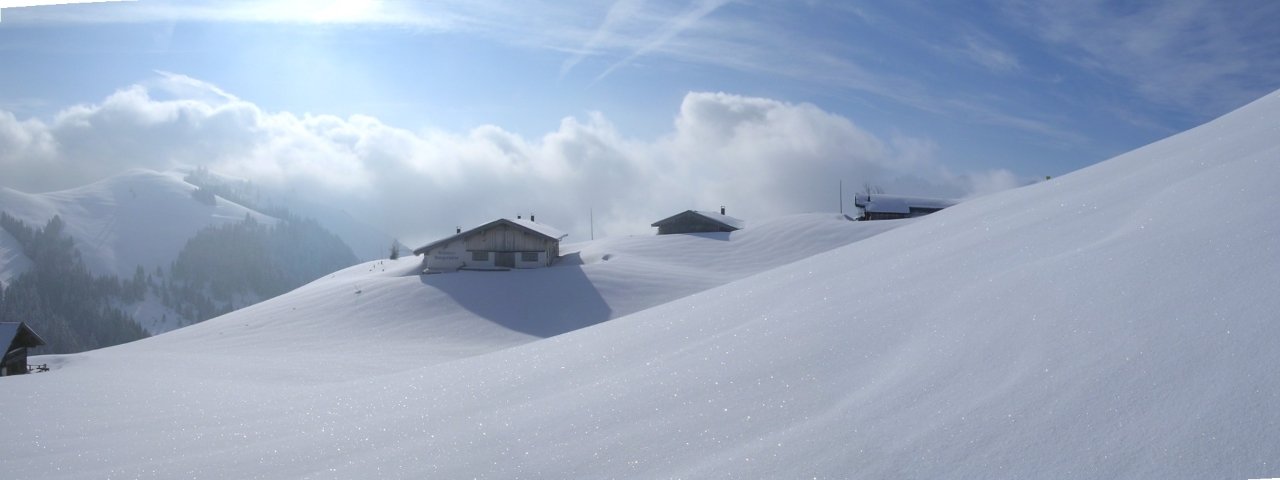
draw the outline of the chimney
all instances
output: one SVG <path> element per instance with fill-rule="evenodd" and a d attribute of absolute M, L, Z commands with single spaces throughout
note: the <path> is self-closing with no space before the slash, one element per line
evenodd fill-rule
<path fill-rule="evenodd" d="M 534 213 L 533 215 L 532 213 L 530 216 L 530 221 L 532 222 L 536 222 Z"/>
<path fill-rule="evenodd" d="M 725 215 L 726 211 L 724 206 L 721 206 L 720 209 L 720 213 L 721 215 Z"/>
<path fill-rule="evenodd" d="M 457 228 L 456 226 L 456 233 L 459 234 L 461 233 L 461 229 L 459 225 Z"/>

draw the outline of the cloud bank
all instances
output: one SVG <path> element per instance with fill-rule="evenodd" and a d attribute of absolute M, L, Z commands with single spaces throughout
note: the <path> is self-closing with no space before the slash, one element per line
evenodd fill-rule
<path fill-rule="evenodd" d="M 846 194 L 871 183 L 893 193 L 964 197 L 1012 187 L 1018 180 L 1008 170 L 955 174 L 935 159 L 937 147 L 926 139 L 903 136 L 879 138 L 848 119 L 813 106 L 722 93 L 690 92 L 680 104 L 669 133 L 648 141 L 626 137 L 601 112 L 563 119 L 555 129 L 537 138 L 525 138 L 490 124 L 462 133 L 433 130 L 412 131 L 387 125 L 375 118 L 270 112 L 207 83 L 181 75 L 163 73 L 156 79 L 121 89 L 99 103 L 66 108 L 49 121 L 21 119 L 0 110 L 0 166 L 3 186 L 34 192 L 78 186 L 130 168 L 169 169 L 203 165 L 217 172 L 249 179 L 265 191 L 342 208 L 412 243 L 503 216 L 537 213 L 540 220 L 563 228 L 578 240 L 586 239 L 592 210 L 597 236 L 648 232 L 650 222 L 687 208 L 713 209 L 725 204 L 733 214 L 749 219 L 801 212 L 838 210 L 838 181 L 844 180 Z"/>

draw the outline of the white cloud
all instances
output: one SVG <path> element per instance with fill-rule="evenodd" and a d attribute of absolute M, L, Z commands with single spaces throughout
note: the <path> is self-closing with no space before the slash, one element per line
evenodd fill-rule
<path fill-rule="evenodd" d="M 1010 187 L 1015 183 L 1008 172 L 953 174 L 935 160 L 936 145 L 927 140 L 898 135 L 885 142 L 847 119 L 814 106 L 720 93 L 688 93 L 681 104 L 670 133 L 650 141 L 628 138 L 600 113 L 562 120 L 555 130 L 532 140 L 491 125 L 460 133 L 430 130 L 415 132 L 387 125 L 375 118 L 269 112 L 197 79 L 166 73 L 154 81 L 121 89 L 98 104 L 67 107 L 49 125 L 0 112 L 0 163 L 6 172 L 5 186 L 34 191 L 76 186 L 133 167 L 164 169 L 185 165 L 204 165 L 219 172 L 252 180 L 266 190 L 339 206 L 413 242 L 497 217 L 531 213 L 584 239 L 588 228 L 588 209 L 595 210 L 597 234 L 643 233 L 652 221 L 688 208 L 712 209 L 724 204 L 735 214 L 750 219 L 800 212 L 837 210 L 837 182 L 842 179 L 849 188 L 871 182 L 895 193 L 958 196 Z"/>
<path fill-rule="evenodd" d="M 37 120 L 19 120 L 10 112 L 0 110 L 0 171 L 6 172 L 2 177 L 6 183 L 21 184 L 29 182 L 33 178 L 38 179 L 40 175 L 33 175 L 32 171 L 51 170 L 60 166 L 52 163 L 56 160 L 54 140 L 46 125 Z"/>

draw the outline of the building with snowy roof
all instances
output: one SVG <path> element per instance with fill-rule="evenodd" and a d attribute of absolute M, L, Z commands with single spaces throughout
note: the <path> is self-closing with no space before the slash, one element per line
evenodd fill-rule
<path fill-rule="evenodd" d="M 547 267 L 559 257 L 559 242 L 567 235 L 554 228 L 534 221 L 532 214 L 528 220 L 517 217 L 517 219 L 502 218 L 466 231 L 459 229 L 455 235 L 428 244 L 412 251 L 416 255 L 423 255 L 423 265 L 426 274 L 462 270 L 502 270 Z"/>
<path fill-rule="evenodd" d="M 0 377 L 28 373 L 28 349 L 47 344 L 44 340 L 23 322 L 0 322 L 0 344 L 6 345 L 3 356 L 0 360 Z"/>
<path fill-rule="evenodd" d="M 923 197 L 919 197 L 879 194 L 857 194 L 854 199 L 855 206 L 859 211 L 858 220 L 881 220 L 917 217 L 933 213 L 959 203 L 954 200 Z"/>
<path fill-rule="evenodd" d="M 688 233 L 721 232 L 731 232 L 743 228 L 744 221 L 724 214 L 726 209 L 722 206 L 719 213 L 708 211 L 688 210 L 655 222 L 651 226 L 659 228 L 658 235 Z"/>

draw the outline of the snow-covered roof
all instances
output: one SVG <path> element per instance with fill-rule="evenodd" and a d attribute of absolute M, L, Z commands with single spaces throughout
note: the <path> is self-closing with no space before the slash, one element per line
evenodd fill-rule
<path fill-rule="evenodd" d="M 525 219 L 515 219 L 503 218 L 502 220 L 515 224 L 550 238 L 557 240 L 562 239 L 568 235 L 555 228 L 544 224 L 538 223 Z"/>
<path fill-rule="evenodd" d="M 0 322 L 0 345 L 3 345 L 6 349 L 16 341 L 16 346 L 21 347 L 34 347 L 47 344 L 42 338 L 22 322 Z"/>
<path fill-rule="evenodd" d="M 958 204 L 956 200 L 922 197 L 880 194 L 858 194 L 854 200 L 855 206 L 862 208 L 868 212 L 909 214 L 911 208 L 932 209 L 942 209 Z"/>
<path fill-rule="evenodd" d="M 477 231 L 485 229 L 501 224 L 507 224 L 556 241 L 560 240 L 567 235 L 556 228 L 530 220 L 524 219 L 517 219 L 501 218 L 485 224 L 430 243 L 418 248 L 412 252 L 416 255 L 420 255 L 428 251 L 437 246 L 449 243 L 457 239 L 465 237 Z"/>
<path fill-rule="evenodd" d="M 656 227 L 674 220 L 682 216 L 691 214 L 702 217 L 712 222 L 734 229 L 742 229 L 745 222 L 740 219 L 713 211 L 687 210 L 655 222 L 651 226 Z"/>

